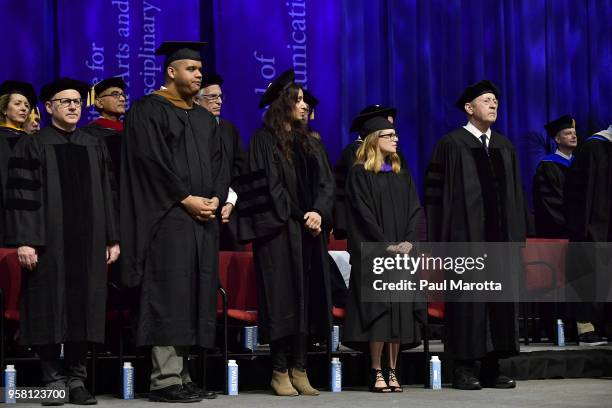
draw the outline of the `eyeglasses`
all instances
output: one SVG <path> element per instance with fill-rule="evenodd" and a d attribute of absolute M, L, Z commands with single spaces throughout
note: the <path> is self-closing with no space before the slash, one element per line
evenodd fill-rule
<path fill-rule="evenodd" d="M 60 106 L 63 108 L 68 108 L 73 102 L 75 107 L 81 107 L 82 103 L 83 103 L 83 99 L 79 98 L 74 99 L 66 98 L 63 98 L 59 99 L 53 99 L 49 100 L 52 102 L 56 101 L 59 101 Z"/>
<path fill-rule="evenodd" d="M 379 138 L 389 139 L 391 140 L 396 139 L 394 140 L 399 140 L 399 135 L 396 133 L 389 133 L 391 134 L 380 135 Z"/>
<path fill-rule="evenodd" d="M 125 93 L 116 91 L 106 95 L 101 95 L 97 98 L 112 97 L 117 100 L 118 100 L 122 97 L 125 99 L 127 99 L 127 95 Z"/>
<path fill-rule="evenodd" d="M 225 101 L 226 97 L 224 94 L 203 94 L 202 97 L 208 101 L 211 102 L 218 100 Z"/>

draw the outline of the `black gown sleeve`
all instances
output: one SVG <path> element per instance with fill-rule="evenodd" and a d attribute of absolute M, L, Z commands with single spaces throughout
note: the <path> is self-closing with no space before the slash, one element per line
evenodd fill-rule
<path fill-rule="evenodd" d="M 400 210 L 405 212 L 405 216 L 407 217 L 406 230 L 404 236 L 404 241 L 413 242 L 418 241 L 419 237 L 419 222 L 422 214 L 420 201 L 418 195 L 415 183 L 407 168 L 401 172 L 406 181 L 406 188 L 408 191 L 408 208 Z"/>
<path fill-rule="evenodd" d="M 100 163 L 102 178 L 101 182 L 105 205 L 106 233 L 106 240 L 108 244 L 118 243 L 120 241 L 119 224 L 119 200 L 117 187 L 114 172 L 115 166 L 111 156 L 110 152 L 105 143 L 100 143 Z"/>
<path fill-rule="evenodd" d="M 319 167 L 319 177 L 318 186 L 315 199 L 313 205 L 313 209 L 321 215 L 322 219 L 323 229 L 329 229 L 331 226 L 333 213 L 335 194 L 335 181 L 330 167 L 325 148 L 321 142 L 315 139 L 315 153 Z"/>
<path fill-rule="evenodd" d="M 373 207 L 374 203 L 371 194 L 371 187 L 369 183 L 367 171 L 360 165 L 352 168 L 349 173 L 346 186 L 346 196 L 349 209 L 351 215 L 348 218 L 348 228 L 361 231 L 360 232 L 362 242 L 385 242 L 386 240 L 383 230 L 379 224 Z"/>
<path fill-rule="evenodd" d="M 43 146 L 34 136 L 23 136 L 14 147 L 13 156 L 9 161 L 9 167 L 6 191 L 7 224 L 5 241 L 8 245 L 17 247 L 22 246 L 42 247 L 46 246 L 45 198 L 43 192 L 44 179 L 42 170 Z"/>
<path fill-rule="evenodd" d="M 563 175 L 555 163 L 547 162 L 542 162 L 538 167 L 535 174 L 533 183 L 534 187 L 534 205 L 547 214 L 550 219 L 558 226 L 564 226 L 566 222 L 564 211 L 564 182 Z"/>
<path fill-rule="evenodd" d="M 435 242 L 439 242 L 445 240 L 447 235 L 445 231 L 448 224 L 448 218 L 446 209 L 452 204 L 448 202 L 452 196 L 452 176 L 455 166 L 455 158 L 453 146 L 449 141 L 443 139 L 437 145 L 433 153 L 425 174 L 425 207 L 427 222 L 427 231 L 428 241 Z"/>
<path fill-rule="evenodd" d="M 240 179 L 238 189 L 239 239 L 243 242 L 247 242 L 257 238 L 261 238 L 275 233 L 286 224 L 296 207 L 284 185 L 282 174 L 280 154 L 274 145 L 273 135 L 264 130 L 259 130 L 251 139 L 248 155 L 247 170 Z"/>

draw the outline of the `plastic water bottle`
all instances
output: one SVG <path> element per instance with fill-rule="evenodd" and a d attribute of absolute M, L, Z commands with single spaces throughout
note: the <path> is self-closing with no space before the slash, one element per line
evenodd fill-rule
<path fill-rule="evenodd" d="M 558 346 L 562 347 L 565 346 L 564 328 L 564 324 L 562 320 L 563 319 L 557 319 L 557 342 Z"/>
<path fill-rule="evenodd" d="M 5 403 L 12 404 L 16 403 L 15 395 L 16 389 L 16 371 L 14 365 L 7 365 L 5 371 L 5 378 L 4 376 L 5 381 L 4 385 L 5 389 Z"/>
<path fill-rule="evenodd" d="M 333 325 L 332 330 L 332 339 L 331 350 L 333 351 L 337 351 L 339 346 L 340 340 L 339 326 L 337 325 Z"/>
<path fill-rule="evenodd" d="M 331 392 L 341 392 L 342 388 L 342 376 L 341 363 L 338 357 L 333 357 L 331 363 L 331 385 L 330 383 Z"/>
<path fill-rule="evenodd" d="M 130 399 L 134 399 L 134 368 L 130 362 L 124 362 L 123 369 L 123 399 L 127 400 Z"/>
<path fill-rule="evenodd" d="M 228 378 L 228 389 L 227 391 L 228 395 L 238 395 L 238 366 L 235 360 L 228 360 L 227 372 Z"/>
<path fill-rule="evenodd" d="M 430 365 L 430 385 L 431 389 L 435 390 L 439 390 L 442 388 L 441 383 L 441 362 L 438 357 L 438 356 L 431 356 Z"/>
<path fill-rule="evenodd" d="M 243 347 L 248 350 L 255 351 L 257 347 L 258 341 L 258 333 L 257 326 L 245 326 L 243 329 Z"/>

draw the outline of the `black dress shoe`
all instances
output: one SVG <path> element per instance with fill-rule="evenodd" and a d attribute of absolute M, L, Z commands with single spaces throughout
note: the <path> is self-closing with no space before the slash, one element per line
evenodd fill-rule
<path fill-rule="evenodd" d="M 195 394 L 188 391 L 181 385 L 174 385 L 157 390 L 150 391 L 149 396 L 149 400 L 157 402 L 178 403 L 186 403 L 199 402 L 203 399 L 200 396 Z"/>
<path fill-rule="evenodd" d="M 481 390 L 482 386 L 476 377 L 474 377 L 472 370 L 463 369 L 459 369 L 454 371 L 452 388 L 463 390 Z"/>
<path fill-rule="evenodd" d="M 481 379 L 480 383 L 481 383 L 482 387 L 487 388 L 507 389 L 511 389 L 516 387 L 516 382 L 512 379 L 506 376 L 500 375 L 495 378 L 491 380 L 487 379 Z"/>
<path fill-rule="evenodd" d="M 217 398 L 217 394 L 213 391 L 211 391 L 205 390 L 199 387 L 193 382 L 189 382 L 183 384 L 184 389 L 193 394 L 195 394 L 199 396 L 204 399 L 213 399 Z"/>
<path fill-rule="evenodd" d="M 97 405 L 97 400 L 82 386 L 70 389 L 69 398 L 70 403 L 78 405 Z"/>

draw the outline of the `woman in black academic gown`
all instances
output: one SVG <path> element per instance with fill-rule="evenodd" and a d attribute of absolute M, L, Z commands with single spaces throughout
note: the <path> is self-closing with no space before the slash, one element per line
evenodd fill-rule
<path fill-rule="evenodd" d="M 304 121 L 308 111 L 303 99 L 303 90 L 293 82 L 295 73 L 291 70 L 283 74 L 270 85 L 262 98 L 260 107 L 270 106 L 264 117 L 264 125 L 251 137 L 248 162 L 248 174 L 241 179 L 238 210 L 240 218 L 239 235 L 243 241 L 252 241 L 257 278 L 259 311 L 258 318 L 262 341 L 270 343 L 273 369 L 271 386 L 277 395 L 319 395 L 318 391 L 311 386 L 306 374 L 306 355 L 309 335 L 327 337 L 331 327 L 331 298 L 326 245 L 326 235 L 330 224 L 334 193 L 334 183 L 324 147 L 320 141 L 312 135 Z"/>
<path fill-rule="evenodd" d="M 386 118 L 375 117 L 363 123 L 363 134 L 367 134 L 357 153 L 357 159 L 349 174 L 346 186 L 348 217 L 347 233 L 351 264 L 351 272 L 346 320 L 343 335 L 343 342 L 368 342 L 371 357 L 370 392 L 402 392 L 396 372 L 396 362 L 401 345 L 413 347 L 420 343 L 419 321 L 423 321 L 425 314 L 425 304 L 421 302 L 365 302 L 361 300 L 361 244 L 368 242 L 397 242 L 395 250 L 400 253 L 408 253 L 412 247 L 410 243 L 418 240 L 418 222 L 421 208 L 415 185 L 408 169 L 401 166 L 401 161 L 397 153 L 397 136 L 392 125 Z M 386 345 L 388 356 L 388 376 L 384 377 L 381 367 L 381 355 Z"/>
<path fill-rule="evenodd" d="M 0 196 L 0 247 L 3 246 L 4 238 L 4 214 L 5 192 L 8 170 L 8 162 L 11 156 L 12 149 L 19 138 L 27 134 L 23 129 L 24 124 L 36 102 L 36 95 L 34 89 L 31 84 L 18 81 L 7 80 L 0 85 L 0 179 L 1 183 Z"/>

